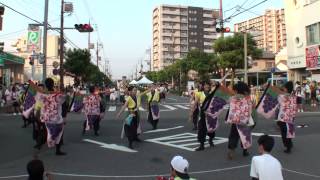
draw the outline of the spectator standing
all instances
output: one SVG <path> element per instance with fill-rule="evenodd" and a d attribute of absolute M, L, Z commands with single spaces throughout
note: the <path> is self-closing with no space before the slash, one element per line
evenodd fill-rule
<path fill-rule="evenodd" d="M 171 161 L 170 166 L 171 164 L 171 177 L 168 179 L 171 180 L 197 180 L 195 179 L 190 177 L 188 173 L 189 166 L 189 162 L 184 158 L 181 156 L 175 156 Z M 157 177 L 157 180 L 168 180 L 167 178 L 163 177 Z"/>
<path fill-rule="evenodd" d="M 28 162 L 27 167 L 28 176 L 28 180 L 44 180 L 44 176 L 48 177 L 47 178 L 47 180 L 52 180 L 51 174 L 45 172 L 45 170 L 43 162 L 40 160 L 34 159 L 36 160 L 30 160 L 32 161 Z"/>
<path fill-rule="evenodd" d="M 304 111 L 303 108 L 303 100 L 305 96 L 303 89 L 300 82 L 298 80 L 296 83 L 295 90 L 295 94 L 297 97 L 297 108 L 298 112 L 302 112 Z"/>
<path fill-rule="evenodd" d="M 252 180 L 283 180 L 282 171 L 282 167 L 279 161 L 270 154 L 274 146 L 274 139 L 271 137 L 267 135 L 263 135 L 258 139 L 258 143 L 259 147 L 258 148 L 260 156 L 255 156 L 252 158 L 250 174 Z"/>
<path fill-rule="evenodd" d="M 317 85 L 315 81 L 313 81 L 310 86 L 310 90 L 311 102 L 311 107 L 316 107 L 317 97 L 316 93 L 317 87 Z"/>
<path fill-rule="evenodd" d="M 310 98 L 311 92 L 310 87 L 308 82 L 305 82 L 303 88 L 303 89 L 305 96 L 305 100 L 306 104 L 310 104 Z"/>

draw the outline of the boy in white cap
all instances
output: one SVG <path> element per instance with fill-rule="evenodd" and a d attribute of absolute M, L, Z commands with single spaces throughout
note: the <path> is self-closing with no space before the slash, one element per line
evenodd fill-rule
<path fill-rule="evenodd" d="M 170 164 L 171 164 L 171 175 L 169 179 L 161 176 L 157 177 L 157 180 L 197 180 L 193 178 L 190 178 L 189 174 L 188 176 L 188 172 L 189 164 L 187 160 L 181 156 L 178 155 L 178 156 L 173 157 Z"/>
<path fill-rule="evenodd" d="M 190 178 L 190 175 L 189 177 L 188 172 L 189 164 L 187 160 L 181 156 L 175 156 L 171 161 L 171 176 L 174 177 L 174 180 L 195 180 L 194 178 Z"/>

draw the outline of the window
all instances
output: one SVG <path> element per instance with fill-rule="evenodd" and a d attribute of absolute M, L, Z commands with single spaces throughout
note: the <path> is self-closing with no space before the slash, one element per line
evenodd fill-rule
<path fill-rule="evenodd" d="M 307 45 L 311 45 L 320 43 L 320 23 L 315 23 L 317 24 L 313 24 L 306 27 L 307 44 Z"/>
<path fill-rule="evenodd" d="M 266 68 L 272 68 L 273 66 L 273 62 L 266 62 Z"/>

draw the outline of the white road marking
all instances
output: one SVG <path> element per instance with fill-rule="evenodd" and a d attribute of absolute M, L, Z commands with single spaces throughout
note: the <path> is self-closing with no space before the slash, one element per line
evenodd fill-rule
<path fill-rule="evenodd" d="M 161 105 L 171 110 L 176 110 L 178 108 L 172 107 L 174 106 L 166 105 L 163 104 Z"/>
<path fill-rule="evenodd" d="M 167 99 L 175 101 L 177 101 L 177 99 L 171 98 L 167 98 Z"/>
<path fill-rule="evenodd" d="M 190 109 L 188 107 L 180 105 L 175 105 L 176 107 L 187 110 Z"/>
<path fill-rule="evenodd" d="M 181 149 L 194 152 L 195 150 L 199 144 L 199 142 L 197 142 L 197 134 L 189 133 L 181 133 L 183 134 L 178 134 L 170 136 L 160 137 L 161 138 L 148 139 L 144 141 L 151 142 L 167 146 Z M 216 145 L 228 142 L 228 138 L 216 137 L 213 141 L 215 145 Z M 204 145 L 207 147 L 210 145 L 208 144 Z"/>
<path fill-rule="evenodd" d="M 110 112 L 116 111 L 116 106 L 110 106 L 108 110 Z"/>
<path fill-rule="evenodd" d="M 265 135 L 265 133 L 252 133 L 252 136 L 260 136 Z M 281 135 L 270 135 L 268 136 L 277 137 L 281 137 Z"/>
<path fill-rule="evenodd" d="M 138 152 L 138 151 L 127 148 L 127 147 L 114 144 L 109 144 L 93 140 L 89 139 L 83 139 L 83 141 L 84 141 L 95 144 L 99 145 L 103 148 L 112 149 L 112 150 L 116 150 L 120 151 L 133 153 L 134 152 Z"/>
<path fill-rule="evenodd" d="M 78 177 L 97 178 L 136 178 L 154 178 L 160 176 L 168 177 L 171 174 L 156 174 L 138 175 L 124 176 L 126 175 L 118 176 L 99 175 L 80 174 L 71 173 L 67 173 L 51 172 L 51 174 L 58 176 L 74 177 Z M 209 173 L 226 171 L 243 168 L 251 166 L 250 165 L 249 163 L 248 165 L 244 165 L 231 167 L 216 169 L 199 171 L 189 172 L 189 174 L 202 174 Z M 12 176 L 6 176 L 0 177 L 0 179 L 13 179 L 23 177 L 28 177 L 27 173 L 22 175 Z"/>
<path fill-rule="evenodd" d="M 170 174 L 163 174 L 159 175 L 159 174 L 140 175 L 124 176 L 126 175 L 118 176 L 96 175 L 80 174 L 71 173 L 67 173 L 51 172 L 51 174 L 58 176 L 74 177 L 78 177 L 97 178 L 152 178 L 160 176 L 170 176 Z M 245 164 L 247 165 L 243 165 L 230 167 L 216 169 L 197 171 L 189 172 L 189 174 L 202 174 L 219 172 L 245 168 L 250 167 L 250 164 Z M 307 176 L 315 178 L 320 178 L 320 176 L 318 175 L 301 172 L 296 171 L 284 168 L 283 169 L 283 170 L 289 172 L 305 176 Z M 0 179 L 14 179 L 19 178 L 28 177 L 27 173 L 22 175 L 8 176 L 4 176 L 0 177 Z"/>
<path fill-rule="evenodd" d="M 178 126 L 176 127 L 164 129 L 160 129 L 152 130 L 144 132 L 144 134 L 150 133 L 163 132 L 176 129 L 182 128 L 185 126 Z"/>

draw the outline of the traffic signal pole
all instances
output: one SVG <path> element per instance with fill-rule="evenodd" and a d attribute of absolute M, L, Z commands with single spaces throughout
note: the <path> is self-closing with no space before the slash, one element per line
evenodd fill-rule
<path fill-rule="evenodd" d="M 43 26 L 44 24 L 43 43 L 43 56 L 44 54 L 43 59 L 43 84 L 45 80 L 47 75 L 47 39 L 48 23 L 48 8 L 49 0 L 45 0 L 45 6 L 44 17 L 44 21 Z"/>
<path fill-rule="evenodd" d="M 64 51 L 64 26 L 63 28 L 64 24 L 64 0 L 61 0 L 61 11 L 60 28 L 60 55 L 59 53 L 60 59 L 60 72 L 59 70 L 60 78 L 60 90 L 63 90 L 64 86 L 64 76 L 63 67 Z"/>
<path fill-rule="evenodd" d="M 220 27 L 222 30 L 224 26 L 223 17 L 223 7 L 222 0 L 220 0 L 220 14 L 219 12 L 220 18 Z M 221 37 L 224 37 L 224 33 L 225 32 L 221 31 Z"/>

